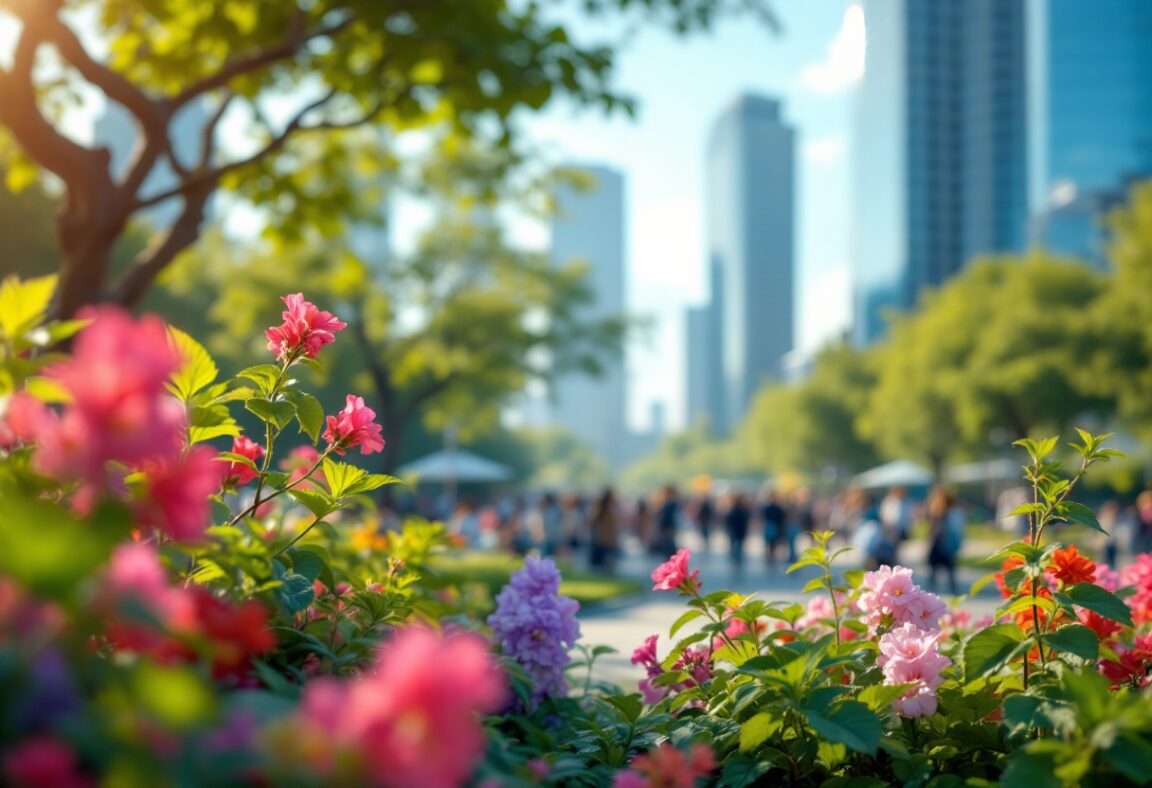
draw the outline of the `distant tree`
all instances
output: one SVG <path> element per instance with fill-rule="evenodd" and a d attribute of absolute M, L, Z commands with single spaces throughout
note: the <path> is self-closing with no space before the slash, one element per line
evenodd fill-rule
<path fill-rule="evenodd" d="M 871 443 L 860 436 L 857 427 L 858 414 L 866 407 L 875 379 L 869 356 L 842 342 L 825 347 L 815 359 L 811 376 L 796 386 L 769 386 L 760 391 L 754 401 L 742 431 L 746 431 L 753 457 L 760 466 L 773 475 L 797 471 L 809 477 L 817 477 L 830 468 L 840 477 L 875 465 L 878 455 Z"/>
<path fill-rule="evenodd" d="M 1075 419 L 1089 413 L 1105 415 L 1114 407 L 1095 377 L 1108 358 L 1091 308 L 1105 290 L 1105 278 L 1081 263 L 1034 255 L 1024 258 L 1006 257 L 977 261 L 939 290 L 927 294 L 916 311 L 894 322 L 890 341 L 878 351 L 878 381 L 867 410 L 862 415 L 862 429 L 888 456 L 920 459 L 939 473 L 947 461 L 968 450 L 987 451 L 998 433 L 1006 440 L 1041 432 L 1064 432 Z"/>
<path fill-rule="evenodd" d="M 1090 370 L 1100 384 L 1117 395 L 1119 413 L 1144 437 L 1152 440 L 1152 303 L 1152 224 L 1152 181 L 1133 188 L 1128 204 L 1112 216 L 1113 241 L 1110 256 L 1115 268 L 1107 295 L 1098 301 L 1094 316 L 1098 332 L 1108 337 L 1100 348 L 1108 354 L 1106 365 Z"/>
<path fill-rule="evenodd" d="M 621 476 L 621 487 L 629 491 L 640 493 L 649 492 L 666 483 L 685 484 L 694 477 L 704 475 L 720 478 L 743 478 L 762 475 L 754 462 L 747 442 L 738 431 L 730 440 L 714 440 L 706 422 L 700 421 L 682 432 L 667 436 L 662 440 L 655 452 L 636 461 Z"/>
<path fill-rule="evenodd" d="M 499 0 L 229 0 L 1 0 L 0 21 L 15 22 L 18 33 L 10 62 L 0 67 L 0 159 L 7 159 L 9 187 L 25 187 L 46 173 L 54 176 L 64 194 L 57 220 L 61 269 L 55 312 L 64 316 L 97 299 L 137 304 L 162 270 L 198 239 L 208 200 L 224 187 L 271 210 L 294 214 L 297 225 L 311 220 L 314 230 L 334 228 L 358 198 L 353 175 L 358 168 L 387 166 L 387 159 L 362 155 L 362 141 L 348 131 L 369 127 L 395 134 L 411 128 L 446 125 L 462 136 L 478 134 L 508 143 L 516 110 L 536 110 L 558 96 L 610 110 L 633 106 L 609 84 L 614 62 L 612 47 L 579 45 L 555 18 L 570 18 L 563 8 Z M 66 107 L 92 91 L 131 114 L 140 139 L 122 175 L 112 171 L 109 150 L 79 143 L 60 128 Z M 680 32 L 702 31 L 731 10 L 766 12 L 759 0 L 580 0 L 571 4 L 580 12 L 653 20 Z M 114 247 L 135 216 L 161 203 L 179 205 L 177 220 L 118 273 L 113 266 Z M 193 156 L 177 154 L 172 145 L 174 118 L 195 102 L 211 108 Z M 326 150 L 318 160 L 326 178 L 298 178 L 298 143 L 306 138 Z M 148 191 L 149 175 L 169 166 L 177 179 L 171 187 Z M 99 25 L 98 42 L 77 32 L 83 24 Z M 226 125 L 232 132 L 227 146 L 220 132 Z"/>

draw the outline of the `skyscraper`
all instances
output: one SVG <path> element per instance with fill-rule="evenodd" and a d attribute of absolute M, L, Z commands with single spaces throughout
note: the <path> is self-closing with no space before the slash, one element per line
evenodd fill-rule
<path fill-rule="evenodd" d="M 1152 174 L 1152 6 L 1145 0 L 1035 0 L 1030 4 L 1028 29 L 1031 112 L 1029 131 L 1032 165 L 1030 187 L 1033 241 L 1049 249 L 1094 262 L 1102 261 L 1104 234 L 1102 213 L 1122 200 L 1132 181 Z"/>
<path fill-rule="evenodd" d="M 718 427 L 728 429 L 742 418 L 753 396 L 765 380 L 782 378 L 782 357 L 794 347 L 794 130 L 783 122 L 779 101 L 761 96 L 744 95 L 723 112 L 713 126 L 707 154 L 707 231 L 709 260 L 721 284 L 711 297 L 719 315 L 724 403 Z"/>
<path fill-rule="evenodd" d="M 580 165 L 566 168 L 588 174 L 593 182 L 587 190 L 565 183 L 557 187 L 556 200 L 557 213 L 552 222 L 552 258 L 557 265 L 579 260 L 589 264 L 588 276 L 596 301 L 588 310 L 587 317 L 618 317 L 625 311 L 623 175 L 618 171 L 599 165 Z M 561 377 L 554 385 L 551 421 L 592 446 L 613 466 L 618 467 L 623 459 L 626 418 L 626 394 L 623 351 L 619 350 L 606 364 L 605 374 L 600 377 L 572 374 Z"/>
<path fill-rule="evenodd" d="M 708 301 L 698 307 L 690 307 L 686 312 L 686 391 L 687 421 L 689 425 L 705 419 L 713 431 L 724 430 L 726 422 L 725 415 L 721 300 L 723 296 L 722 273 L 718 261 L 714 260 L 709 263 L 710 292 Z"/>
<path fill-rule="evenodd" d="M 923 289 L 940 285 L 975 255 L 1023 249 L 1026 239 L 1027 194 L 1025 12 L 1023 0 L 972 0 L 963 4 L 930 0 L 863 0 L 866 35 L 865 73 L 855 98 L 853 237 L 854 263 L 854 338 L 865 345 L 884 335 L 886 311 L 910 309 Z"/>

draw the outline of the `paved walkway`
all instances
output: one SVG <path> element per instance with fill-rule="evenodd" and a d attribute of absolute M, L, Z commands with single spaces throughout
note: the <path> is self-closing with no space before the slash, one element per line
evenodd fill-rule
<path fill-rule="evenodd" d="M 673 593 L 647 591 L 636 597 L 581 612 L 582 642 L 589 645 L 609 645 L 619 652 L 597 659 L 596 678 L 628 685 L 644 676 L 643 671 L 629 663 L 632 650 L 653 632 L 660 635 L 659 653 L 664 654 L 669 645 L 667 633 L 670 626 L 686 609 L 683 598 Z M 705 593 L 725 588 L 744 595 L 753 594 L 770 601 L 805 602 L 807 598 L 800 590 L 818 571 L 806 569 L 790 575 L 779 565 L 770 571 L 765 564 L 762 541 L 749 541 L 743 573 L 736 575 L 728 560 L 726 539 L 716 536 L 706 552 L 697 534 L 684 534 L 679 543 L 692 549 L 691 568 L 699 569 Z M 636 544 L 630 544 L 618 568 L 618 574 L 643 581 L 646 589 L 651 587 L 650 573 L 662 562 L 660 558 L 646 555 Z M 901 546 L 901 563 L 916 568 L 916 582 L 927 588 L 929 582 L 924 569 L 927 544 L 913 539 Z M 985 588 L 976 598 L 963 600 L 963 607 L 976 616 L 992 612 L 1000 599 L 993 585 Z M 976 570 L 960 568 L 958 572 L 959 589 L 963 594 L 982 573 Z M 984 557 L 1001 545 L 973 543 L 965 545 L 964 554 Z M 847 552 L 833 564 L 842 571 L 860 566 L 860 559 Z M 688 625 L 677 637 L 694 631 L 693 625 Z"/>

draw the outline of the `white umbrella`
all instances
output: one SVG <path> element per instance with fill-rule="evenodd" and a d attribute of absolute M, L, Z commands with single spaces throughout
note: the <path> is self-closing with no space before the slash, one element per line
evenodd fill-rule
<path fill-rule="evenodd" d="M 400 467 L 397 472 L 404 477 L 415 477 L 421 481 L 442 482 L 496 482 L 508 480 L 512 475 L 511 469 L 506 466 L 461 449 L 441 450 Z"/>
<path fill-rule="evenodd" d="M 945 478 L 952 483 L 961 484 L 976 484 L 1001 481 L 1022 480 L 1022 462 L 1003 458 L 990 460 L 966 463 L 949 468 L 945 473 Z"/>
<path fill-rule="evenodd" d="M 897 486 L 926 486 L 931 484 L 933 480 L 931 472 L 922 466 L 907 460 L 897 460 L 871 469 L 854 477 L 853 484 L 862 489 L 876 489 Z"/>

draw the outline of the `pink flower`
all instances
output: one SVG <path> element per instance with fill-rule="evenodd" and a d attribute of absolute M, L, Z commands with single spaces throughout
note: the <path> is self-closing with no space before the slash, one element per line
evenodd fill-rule
<path fill-rule="evenodd" d="M 263 446 L 242 435 L 234 437 L 231 452 L 252 460 L 255 465 L 266 455 Z M 245 463 L 230 461 L 227 466 L 224 475 L 226 482 L 233 486 L 241 486 L 256 478 L 259 474 Z"/>
<path fill-rule="evenodd" d="M 631 659 L 631 663 L 635 665 L 642 665 L 649 669 L 653 666 L 658 666 L 657 650 L 658 634 L 653 634 L 646 639 L 643 644 L 634 650 Z"/>
<path fill-rule="evenodd" d="M 880 654 L 876 660 L 884 676 L 884 683 L 888 685 L 909 684 L 914 685 L 893 705 L 898 712 L 909 717 L 934 713 L 936 709 L 935 691 L 943 681 L 942 671 L 951 665 L 951 660 L 938 652 L 939 632 L 926 632 L 910 623 L 906 623 L 881 636 L 878 643 Z"/>
<path fill-rule="evenodd" d="M 73 357 L 46 370 L 46 376 L 56 380 L 71 396 L 72 402 L 63 409 L 59 419 L 44 420 L 37 441 L 36 468 L 43 473 L 63 479 L 79 479 L 98 485 L 107 481 L 106 461 L 135 467 L 145 460 L 178 452 L 184 438 L 185 414 L 181 402 L 166 394 L 165 381 L 182 363 L 161 320 L 149 315 L 137 321 L 118 307 L 104 306 L 81 313 L 93 321 L 77 336 Z"/>
<path fill-rule="evenodd" d="M 430 788 L 450 788 L 466 782 L 484 750 L 485 742 L 479 714 L 498 710 L 506 699 L 506 685 L 484 641 L 468 633 L 444 637 L 425 628 L 411 627 L 400 632 L 378 652 L 379 670 L 346 683 L 320 680 L 306 684 L 299 718 L 305 740 L 328 741 L 334 747 L 320 747 L 317 751 L 324 761 L 338 760 L 341 753 L 360 760 L 365 770 L 364 780 L 373 785 L 418 785 Z"/>
<path fill-rule="evenodd" d="M 711 650 L 705 646 L 687 647 L 673 666 L 673 671 L 685 671 L 691 678 L 686 682 L 686 686 L 701 685 L 712 678 Z"/>
<path fill-rule="evenodd" d="M 701 586 L 699 579 L 699 570 L 695 570 L 689 575 L 688 564 L 691 554 L 689 548 L 682 548 L 652 573 L 651 578 L 655 583 L 652 590 L 676 590 L 688 595 L 698 592 Z"/>
<path fill-rule="evenodd" d="M 108 619 L 107 631 L 110 640 L 119 647 L 131 651 L 155 653 L 164 649 L 169 639 L 164 633 L 138 617 L 121 615 L 127 603 L 147 611 L 161 628 L 169 632 L 188 632 L 196 627 L 196 609 L 194 600 L 181 589 L 170 586 L 166 572 L 155 547 L 148 544 L 129 542 L 116 547 L 109 560 L 97 602 L 97 610 Z"/>
<path fill-rule="evenodd" d="M 643 697 L 644 703 L 651 705 L 658 703 L 666 697 L 669 690 L 667 686 L 661 686 L 654 683 L 650 677 L 646 679 L 641 679 L 638 683 L 638 688 Z"/>
<path fill-rule="evenodd" d="M 882 628 L 899 626 L 911 622 L 921 629 L 939 631 L 939 619 L 948 611 L 946 605 L 935 595 L 923 590 L 912 581 L 912 570 L 905 567 L 891 567 L 884 565 L 876 571 L 865 574 L 860 587 L 860 596 L 856 603 L 873 635 Z"/>
<path fill-rule="evenodd" d="M 2 766 L 6 784 L 17 786 L 51 786 L 55 788 L 86 788 L 95 784 L 95 780 L 79 771 L 75 754 L 67 744 L 49 735 L 41 735 L 20 742 L 3 755 Z"/>
<path fill-rule="evenodd" d="M 374 422 L 375 411 L 365 406 L 363 398 L 348 394 L 346 407 L 335 416 L 327 416 L 327 428 L 322 437 L 331 444 L 337 453 L 343 455 L 346 449 L 359 446 L 362 454 L 366 455 L 383 449 L 385 443 L 381 436 L 382 427 Z"/>
<path fill-rule="evenodd" d="M 1097 563 L 1095 569 L 1096 580 L 1095 584 L 1109 591 L 1114 592 L 1120 587 L 1120 573 L 1115 570 L 1108 565 L 1103 563 Z"/>
<path fill-rule="evenodd" d="M 5 399 L 0 401 L 0 449 L 8 449 L 20 443 L 27 442 L 38 434 L 46 419 L 50 417 L 44 404 L 25 392 L 18 392 Z"/>
<path fill-rule="evenodd" d="M 716 765 L 714 754 L 708 746 L 703 744 L 693 744 L 688 755 L 668 741 L 660 746 L 634 758 L 630 764 L 631 771 L 617 773 L 612 788 L 694 788 L 698 779 L 708 776 Z"/>
<path fill-rule="evenodd" d="M 137 505 L 136 510 L 141 524 L 157 528 L 174 540 L 193 540 L 202 536 L 209 520 L 211 508 L 210 496 L 220 490 L 222 464 L 216 461 L 217 452 L 209 446 L 198 445 L 193 447 L 184 455 L 145 462 L 141 467 L 145 474 L 146 499 Z"/>
<path fill-rule="evenodd" d="M 334 333 L 345 328 L 346 324 L 329 312 L 320 310 L 313 304 L 303 299 L 302 293 L 295 293 L 281 297 L 287 308 L 282 314 L 283 323 L 279 326 L 266 329 L 269 350 L 275 352 L 278 360 L 291 362 L 303 355 L 313 359 L 322 347 L 335 341 Z"/>

